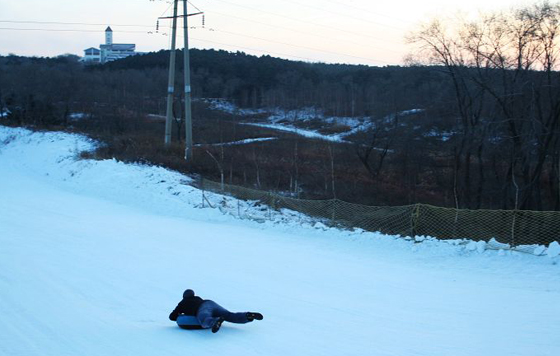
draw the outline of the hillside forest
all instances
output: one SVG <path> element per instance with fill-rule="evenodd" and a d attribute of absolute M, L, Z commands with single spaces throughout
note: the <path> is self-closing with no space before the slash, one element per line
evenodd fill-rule
<path fill-rule="evenodd" d="M 159 165 L 214 180 L 307 199 L 338 199 L 368 205 L 402 205 L 417 203 L 472 209 L 560 210 L 560 75 L 558 71 L 560 7 L 545 2 L 506 12 L 483 15 L 475 20 L 455 20 L 451 25 L 442 18 L 423 23 L 408 39 L 413 49 L 406 66 L 379 67 L 301 62 L 215 50 L 190 49 L 193 104 L 193 161 L 184 162 L 182 92 L 177 90 L 174 111 L 174 141 L 170 148 L 164 146 L 164 133 L 169 50 L 126 58 L 103 65 L 85 66 L 73 55 L 48 58 L 0 56 L 0 124 L 80 132 L 104 142 L 93 156 Z M 295 130 L 282 131 L 266 125 L 275 114 L 275 124 L 316 132 L 328 138 L 343 134 L 339 140 L 303 136 Z M 181 69 L 178 65 L 176 88 L 183 86 Z M 222 110 L 216 103 L 228 104 L 229 110 Z M 177 63 L 183 62 L 179 51 Z"/>

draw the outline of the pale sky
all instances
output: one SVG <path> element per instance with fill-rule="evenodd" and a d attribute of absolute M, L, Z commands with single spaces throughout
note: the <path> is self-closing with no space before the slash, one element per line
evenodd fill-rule
<path fill-rule="evenodd" d="M 471 13 L 504 9 L 534 2 L 526 0 L 424 0 L 411 1 L 391 0 L 387 1 L 361 0 L 189 0 L 188 13 L 198 12 L 197 8 L 205 13 L 205 27 L 202 28 L 202 16 L 189 16 L 189 26 L 197 27 L 189 30 L 190 48 L 210 48 L 244 52 L 256 55 L 268 54 L 275 57 L 316 62 L 362 64 L 379 66 L 400 64 L 411 48 L 405 44 L 404 36 L 420 22 L 434 16 L 462 12 Z M 53 56 L 70 53 L 82 56 L 84 49 L 104 44 L 104 31 L 107 26 L 113 28 L 113 43 L 135 43 L 137 51 L 146 52 L 170 48 L 170 20 L 160 20 L 160 33 L 155 33 L 158 16 L 171 16 L 173 2 L 166 0 L 0 0 L 0 55 Z M 183 39 L 178 36 L 178 47 L 182 47 Z M 178 11 L 182 14 L 182 0 Z"/>

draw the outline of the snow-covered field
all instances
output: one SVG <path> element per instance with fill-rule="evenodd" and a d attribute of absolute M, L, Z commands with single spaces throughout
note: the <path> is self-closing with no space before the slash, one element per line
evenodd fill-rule
<path fill-rule="evenodd" d="M 189 178 L 161 168 L 106 161 L 75 160 L 80 151 L 94 148 L 95 144 L 79 136 L 60 133 L 38 133 L 0 127 L 0 355 L 324 355 L 424 355 L 555 356 L 560 354 L 560 257 L 470 249 L 430 240 L 419 244 L 388 236 L 358 231 L 340 231 L 298 221 L 257 222 L 239 220 L 216 209 L 201 208 L 201 193 L 189 185 Z M 181 330 L 166 318 L 188 287 L 232 310 L 262 311 L 266 319 L 245 325 L 224 324 L 219 333 Z M 210 196 L 216 202 L 222 197 Z"/>

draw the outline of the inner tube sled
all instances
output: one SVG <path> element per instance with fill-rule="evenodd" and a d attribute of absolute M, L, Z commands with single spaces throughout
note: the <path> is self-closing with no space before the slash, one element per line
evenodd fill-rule
<path fill-rule="evenodd" d="M 199 322 L 196 316 L 186 315 L 182 314 L 178 316 L 176 321 L 179 327 L 183 329 L 193 330 L 202 329 L 202 327 Z"/>

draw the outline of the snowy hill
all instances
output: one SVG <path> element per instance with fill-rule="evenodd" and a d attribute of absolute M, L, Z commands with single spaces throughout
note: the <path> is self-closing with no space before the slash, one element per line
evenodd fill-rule
<path fill-rule="evenodd" d="M 435 241 L 419 244 L 379 234 L 315 228 L 311 222 L 259 223 L 236 219 L 215 209 L 201 209 L 201 193 L 189 185 L 189 178 L 160 168 L 109 161 L 76 160 L 81 151 L 95 148 L 95 143 L 76 135 L 60 133 L 37 133 L 0 126 L 0 337 L 0 355 L 273 355 L 420 355 L 433 356 L 490 355 L 560 355 L 560 272 L 559 257 L 478 251 Z M 246 325 L 224 324 L 219 333 L 180 330 L 167 317 L 187 287 L 235 311 L 262 311 L 266 319 Z"/>

